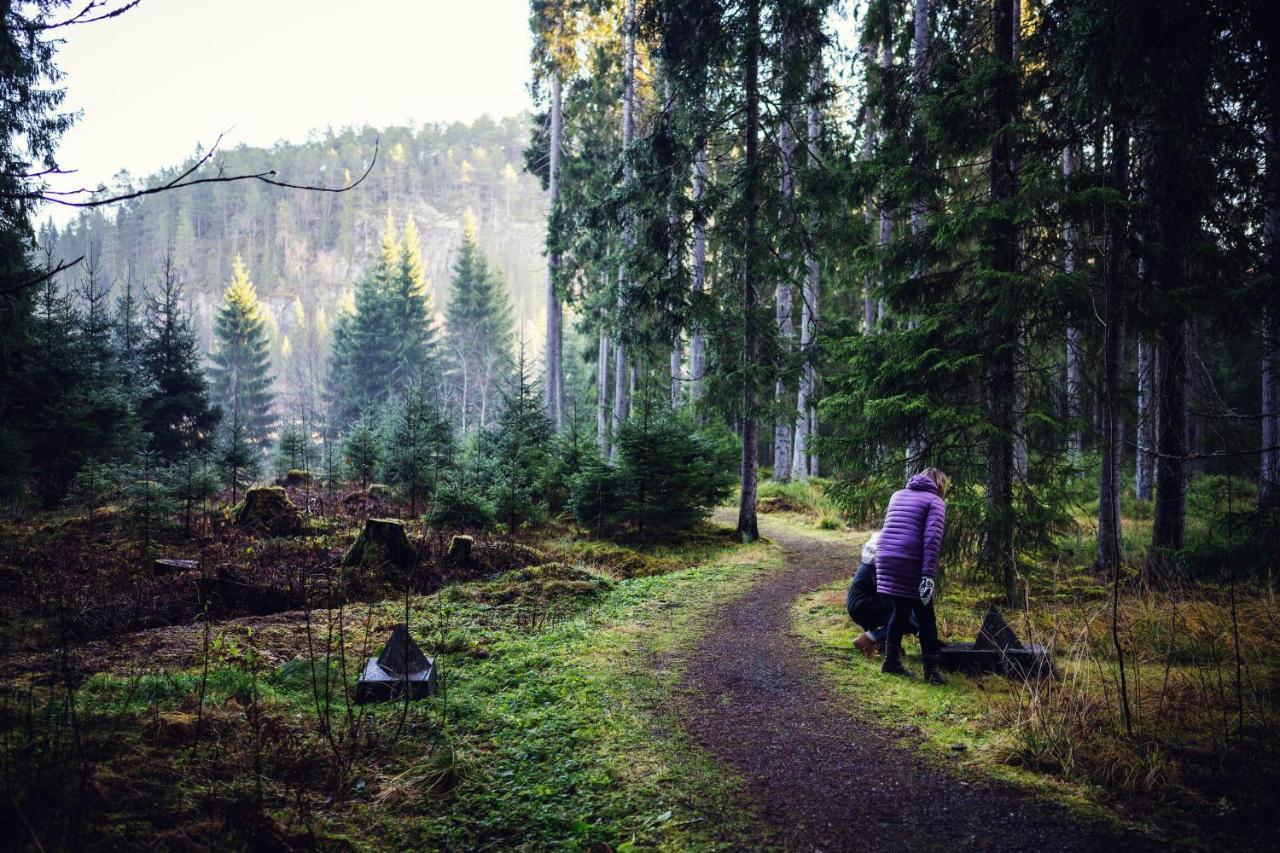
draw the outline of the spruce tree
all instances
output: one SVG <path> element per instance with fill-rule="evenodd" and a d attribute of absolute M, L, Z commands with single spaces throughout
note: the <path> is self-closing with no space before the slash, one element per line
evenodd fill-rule
<path fill-rule="evenodd" d="M 378 257 L 358 282 L 355 290 L 353 311 L 341 314 L 334 330 L 331 370 L 331 410 L 340 425 L 350 424 L 364 412 L 381 407 L 396 391 L 420 379 L 433 380 L 438 357 L 429 299 L 417 244 L 417 232 L 411 219 L 405 231 L 409 242 L 399 242 L 393 220 L 388 216 Z"/>
<path fill-rule="evenodd" d="M 410 516 L 417 516 L 420 508 L 432 499 L 442 476 L 451 463 L 454 449 L 452 427 L 433 400 L 422 383 L 413 383 L 391 407 L 384 428 L 384 447 L 382 455 L 386 481 L 395 486 L 410 500 Z"/>
<path fill-rule="evenodd" d="M 260 447 L 266 445 L 277 421 L 273 409 L 272 377 L 270 369 L 270 345 L 265 321 L 255 288 L 241 258 L 237 256 L 233 264 L 233 278 L 225 292 L 224 303 L 215 320 L 215 350 L 211 357 L 213 364 L 211 375 L 215 398 L 226 412 L 235 409 L 247 440 Z"/>
<path fill-rule="evenodd" d="M 500 279 L 491 271 L 478 243 L 474 216 L 468 211 L 464 218 L 463 241 L 453 268 L 452 293 L 447 309 L 447 356 L 461 429 L 485 428 L 493 414 L 494 403 L 509 374 L 513 339 L 513 317 L 508 297 Z"/>
<path fill-rule="evenodd" d="M 247 423 L 242 417 L 237 397 L 232 396 L 231 407 L 222 421 L 222 433 L 218 448 L 218 465 L 222 473 L 224 486 L 231 490 L 231 501 L 236 502 L 240 494 L 256 481 L 261 472 L 263 455 L 251 438 Z"/>
<path fill-rule="evenodd" d="M 523 523 L 536 520 L 545 509 L 545 479 L 553 430 L 552 424 L 540 399 L 538 383 L 532 378 L 522 349 L 508 389 L 504 392 L 500 411 L 494 426 L 480 434 L 477 446 L 479 458 L 485 460 L 489 467 L 489 493 L 495 505 L 498 518 L 505 523 L 510 533 L 515 533 Z"/>
<path fill-rule="evenodd" d="M 150 434 L 149 446 L 162 460 L 171 463 L 194 451 L 206 450 L 213 444 L 219 413 L 211 404 L 206 380 L 200 365 L 195 334 L 182 300 L 183 284 L 177 276 L 171 255 L 164 258 L 159 291 L 147 300 L 144 333 L 136 347 L 143 385 L 139 402 L 139 412 L 143 428 Z M 122 298 L 117 324 L 117 338 L 125 347 L 139 333 L 132 328 L 133 296 L 130 292 Z"/>
<path fill-rule="evenodd" d="M 376 477 L 379 471 L 382 459 L 381 442 L 378 427 L 373 415 L 367 413 L 353 424 L 343 440 L 344 465 L 350 478 L 356 480 L 362 488 L 367 488 Z"/>
<path fill-rule="evenodd" d="M 275 452 L 275 467 L 277 476 L 283 478 L 292 470 L 309 470 L 310 460 L 310 444 L 309 439 L 302 425 L 295 421 L 289 421 L 282 426 L 277 437 Z"/>
<path fill-rule="evenodd" d="M 422 266 L 419 233 L 411 215 L 406 221 L 388 297 L 390 305 L 389 314 L 392 321 L 391 334 L 395 347 L 391 369 L 395 389 L 404 392 L 416 383 L 429 380 L 438 382 L 438 345 L 430 296 Z"/>

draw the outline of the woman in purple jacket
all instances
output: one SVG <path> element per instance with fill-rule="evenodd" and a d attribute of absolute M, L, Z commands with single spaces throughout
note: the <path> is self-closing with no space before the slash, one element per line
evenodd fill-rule
<path fill-rule="evenodd" d="M 889 622 L 882 673 L 909 675 L 902 662 L 902 638 L 909 629 L 912 613 L 916 616 L 924 663 L 924 680 L 934 684 L 946 684 L 939 667 L 940 656 L 933 600 L 939 555 L 945 527 L 945 496 L 949 481 L 945 474 L 932 467 L 910 478 L 905 488 L 894 493 L 889 501 L 876 552 L 877 592 L 892 599 L 893 611 Z"/>

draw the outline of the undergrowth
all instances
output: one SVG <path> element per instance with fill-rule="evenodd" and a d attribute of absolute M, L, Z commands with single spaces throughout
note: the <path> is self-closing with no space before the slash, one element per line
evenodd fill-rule
<path fill-rule="evenodd" d="M 729 598 L 778 563 L 765 545 L 735 546 L 728 537 L 709 531 L 680 546 L 656 548 L 642 558 L 671 571 L 632 576 L 600 567 L 622 559 L 612 549 L 568 540 L 539 546 L 600 558 L 517 569 L 487 581 L 447 587 L 434 595 L 214 624 L 208 632 L 167 629 L 138 644 L 134 658 L 77 685 L 36 679 L 0 698 L 4 801 L 0 821 L 20 844 L 101 849 L 138 846 L 424 848 L 562 847 L 625 850 L 634 846 L 711 849 L 743 843 L 749 818 L 727 775 L 682 738 L 669 708 L 681 669 L 672 653 L 690 643 Z M 406 609 L 418 641 L 438 665 L 442 688 L 435 697 L 408 703 L 353 706 L 348 701 L 355 675 Z M 147 663 L 161 660 L 184 664 L 158 670 Z"/>

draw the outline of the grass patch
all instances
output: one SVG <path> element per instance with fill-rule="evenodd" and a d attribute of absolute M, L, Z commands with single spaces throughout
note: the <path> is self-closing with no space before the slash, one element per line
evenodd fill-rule
<path fill-rule="evenodd" d="M 827 480 L 820 478 L 810 478 L 802 481 L 798 480 L 781 483 L 768 479 L 760 481 L 758 488 L 759 501 L 757 510 L 762 513 L 792 513 L 799 514 L 821 529 L 836 530 L 846 526 L 846 515 L 841 509 L 827 494 Z"/>
<path fill-rule="evenodd" d="M 365 706 L 348 718 L 343 695 L 392 622 L 403 617 L 404 601 L 349 605 L 343 612 L 312 613 L 310 634 L 300 613 L 219 625 L 206 675 L 202 665 L 136 674 L 98 674 L 70 695 L 51 687 L 25 710 L 11 695 L 0 716 L 7 768 L 27 771 L 7 776 L 0 822 L 17 837 L 68 838 L 89 849 L 147 845 L 462 848 L 712 849 L 742 846 L 758 834 L 724 770 L 682 738 L 669 705 L 682 671 L 681 654 L 732 598 L 781 561 L 766 544 L 734 545 L 729 537 L 708 530 L 682 545 L 655 547 L 643 554 L 673 567 L 665 573 L 614 580 L 593 567 L 558 563 L 516 570 L 480 584 L 453 587 L 409 601 L 415 635 L 440 666 L 441 695 L 406 705 Z M 162 635 L 190 656 L 199 633 Z M 152 650 L 158 660 L 181 656 L 173 650 Z"/>

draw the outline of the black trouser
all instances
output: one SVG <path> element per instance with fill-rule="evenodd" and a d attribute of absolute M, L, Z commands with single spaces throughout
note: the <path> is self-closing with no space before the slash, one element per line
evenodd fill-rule
<path fill-rule="evenodd" d="M 853 621 L 868 632 L 876 642 L 884 642 L 888 634 L 888 623 L 893 611 L 892 598 L 878 594 L 874 599 L 857 598 L 848 604 L 850 615 Z M 916 634 L 918 629 L 912 618 L 908 623 L 904 634 Z"/>
<path fill-rule="evenodd" d="M 892 597 L 893 611 L 888 623 L 888 644 L 900 645 L 905 634 L 911 631 L 911 618 L 913 613 L 919 628 L 919 637 L 923 654 L 929 656 L 940 654 L 934 607 L 932 603 L 925 605 L 917 598 L 896 597 Z"/>

